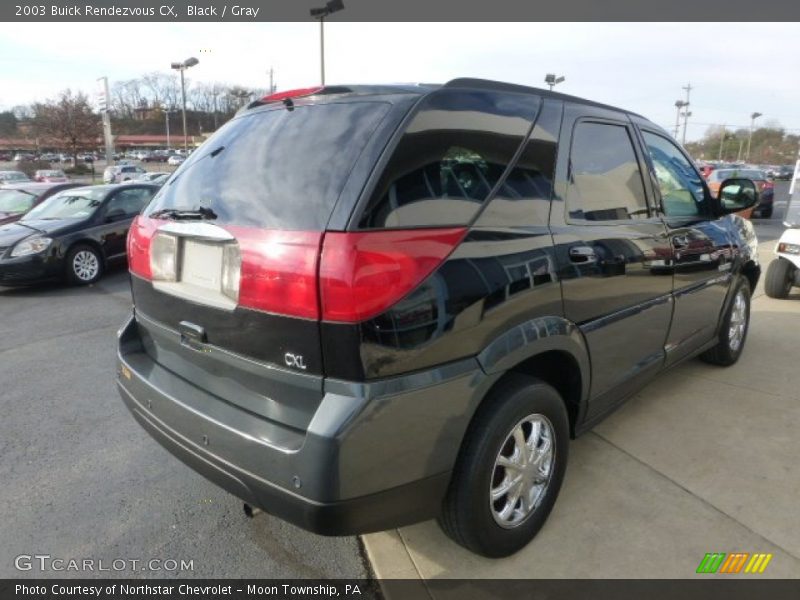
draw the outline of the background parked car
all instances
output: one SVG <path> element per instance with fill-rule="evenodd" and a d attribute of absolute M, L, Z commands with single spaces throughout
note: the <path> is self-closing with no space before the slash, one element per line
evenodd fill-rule
<path fill-rule="evenodd" d="M 752 211 L 752 215 L 757 215 L 764 218 L 770 218 L 773 212 L 774 190 L 774 184 L 768 177 L 764 171 L 753 169 L 729 169 L 721 168 L 713 171 L 709 176 L 707 180 L 708 186 L 714 196 L 718 196 L 721 183 L 726 179 L 735 178 L 740 178 L 752 180 L 756 185 L 760 197 L 758 205 Z"/>
<path fill-rule="evenodd" d="M 18 153 L 14 155 L 13 160 L 15 162 L 19 162 L 27 160 L 32 160 L 35 158 L 33 154 L 27 153 Z"/>
<path fill-rule="evenodd" d="M 0 226 L 0 285 L 21 285 L 62 278 L 76 284 L 89 284 L 98 280 L 111 262 L 124 260 L 126 256 L 126 237 L 132 220 L 158 191 L 159 187 L 147 184 L 119 186 L 84 186 L 66 190 L 52 196 L 30 211 L 16 223 Z"/>
<path fill-rule="evenodd" d="M 155 183 L 156 181 L 167 178 L 171 175 L 171 173 L 165 172 L 148 172 L 141 174 L 131 181 L 140 182 Z"/>
<path fill-rule="evenodd" d="M 51 196 L 66 189 L 82 186 L 78 183 L 39 183 L 29 182 L 20 184 L 11 184 L 0 189 L 0 225 L 17 221 L 27 212 Z"/>
<path fill-rule="evenodd" d="M 116 166 L 109 166 L 104 170 L 103 179 L 104 183 L 120 183 L 133 180 L 147 172 L 145 169 L 139 166 L 129 165 L 118 165 Z"/>
<path fill-rule="evenodd" d="M 24 173 L 20 171 L 0 171 L 0 187 L 15 183 L 26 182 L 30 181 L 30 178 Z"/>
<path fill-rule="evenodd" d="M 185 161 L 185 157 L 175 154 L 173 155 L 172 155 L 168 158 L 167 163 L 172 166 L 178 166 L 184 162 Z"/>
<path fill-rule="evenodd" d="M 790 180 L 794 173 L 794 165 L 784 165 L 777 168 L 774 173 L 773 177 L 777 180 Z"/>
<path fill-rule="evenodd" d="M 34 180 L 39 182 L 60 183 L 68 182 L 69 179 L 62 170 L 50 169 L 52 170 L 37 170 L 34 175 Z"/>

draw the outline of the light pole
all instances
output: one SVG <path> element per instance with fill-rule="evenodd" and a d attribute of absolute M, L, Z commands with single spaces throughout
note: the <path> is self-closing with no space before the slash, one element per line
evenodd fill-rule
<path fill-rule="evenodd" d="M 754 129 L 755 121 L 758 117 L 763 116 L 762 113 L 756 112 L 751 113 L 751 121 L 748 140 L 746 156 L 746 161 L 749 163 L 752 138 Z"/>
<path fill-rule="evenodd" d="M 188 153 L 188 142 L 186 122 L 186 103 L 185 88 L 184 71 L 189 68 L 198 64 L 199 62 L 197 58 L 191 57 L 181 62 L 175 62 L 171 63 L 171 68 L 180 71 L 181 85 L 182 111 L 184 146 L 184 151 Z"/>
<path fill-rule="evenodd" d="M 166 134 L 167 142 L 167 150 L 171 150 L 170 135 L 169 115 L 171 111 L 168 106 L 164 105 L 163 108 L 165 115 Z"/>
<path fill-rule="evenodd" d="M 557 76 L 552 73 L 548 73 L 545 77 L 545 83 L 549 86 L 549 90 L 552 91 L 555 86 L 556 85 L 566 80 L 564 76 Z"/>
<path fill-rule="evenodd" d="M 319 20 L 320 26 L 320 51 L 321 85 L 325 85 L 325 67 L 324 44 L 324 19 L 331 14 L 344 9 L 343 0 L 329 0 L 325 6 L 311 9 L 310 12 L 311 17 Z"/>
<path fill-rule="evenodd" d="M 676 121 L 674 135 L 674 137 L 677 141 L 680 127 L 680 122 L 681 110 L 686 104 L 683 100 L 676 100 L 674 104 L 676 108 Z"/>

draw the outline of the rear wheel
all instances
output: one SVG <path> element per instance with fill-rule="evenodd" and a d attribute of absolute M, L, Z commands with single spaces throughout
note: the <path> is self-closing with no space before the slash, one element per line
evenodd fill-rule
<path fill-rule="evenodd" d="M 768 268 L 765 279 L 765 292 L 770 298 L 782 299 L 787 298 L 794 284 L 795 274 L 796 267 L 789 261 L 780 257 L 771 262 Z"/>
<path fill-rule="evenodd" d="M 720 327 L 717 345 L 702 354 L 700 358 L 709 363 L 724 366 L 733 365 L 739 358 L 743 349 L 749 327 L 750 313 L 750 300 L 751 296 L 749 282 L 745 277 L 739 277 L 734 287 L 732 299 Z"/>
<path fill-rule="evenodd" d="M 476 553 L 489 557 L 503 557 L 513 554 L 528 544 L 544 524 L 556 500 L 566 469 L 569 440 L 569 426 L 564 403 L 556 390 L 541 380 L 513 373 L 506 378 L 479 409 L 466 435 L 439 520 L 440 525 L 446 534 L 459 544 Z"/>
<path fill-rule="evenodd" d="M 66 259 L 66 272 L 68 280 L 73 284 L 82 285 L 92 284 L 102 277 L 103 265 L 102 259 L 98 251 L 93 247 L 86 245 L 79 245 L 72 248 L 69 252 Z"/>

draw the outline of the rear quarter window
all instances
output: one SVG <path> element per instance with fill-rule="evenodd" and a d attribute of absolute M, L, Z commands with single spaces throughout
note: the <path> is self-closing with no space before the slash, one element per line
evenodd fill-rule
<path fill-rule="evenodd" d="M 385 165 L 358 223 L 361 229 L 462 225 L 469 223 L 490 195 L 529 132 L 539 106 L 539 99 L 528 95 L 446 89 L 429 94 L 422 100 Z"/>

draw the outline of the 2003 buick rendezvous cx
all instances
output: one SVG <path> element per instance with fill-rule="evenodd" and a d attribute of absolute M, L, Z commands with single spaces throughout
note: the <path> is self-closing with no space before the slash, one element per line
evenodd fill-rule
<path fill-rule="evenodd" d="M 372 531 L 435 517 L 455 541 L 484 556 L 505 556 L 523 547 L 542 526 L 557 497 L 567 463 L 569 438 L 584 432 L 658 372 L 695 355 L 728 366 L 739 358 L 748 330 L 750 295 L 760 275 L 752 226 L 734 213 L 757 203 L 757 191 L 750 180 L 728 180 L 714 199 L 687 155 L 663 130 L 636 114 L 572 97 L 498 82 L 462 79 L 439 86 L 364 86 L 315 88 L 277 94 L 252 103 L 190 156 L 133 224 L 128 242 L 134 309 L 119 335 L 119 391 L 135 417 L 160 443 L 204 476 L 253 505 L 312 531 L 333 535 Z"/>

